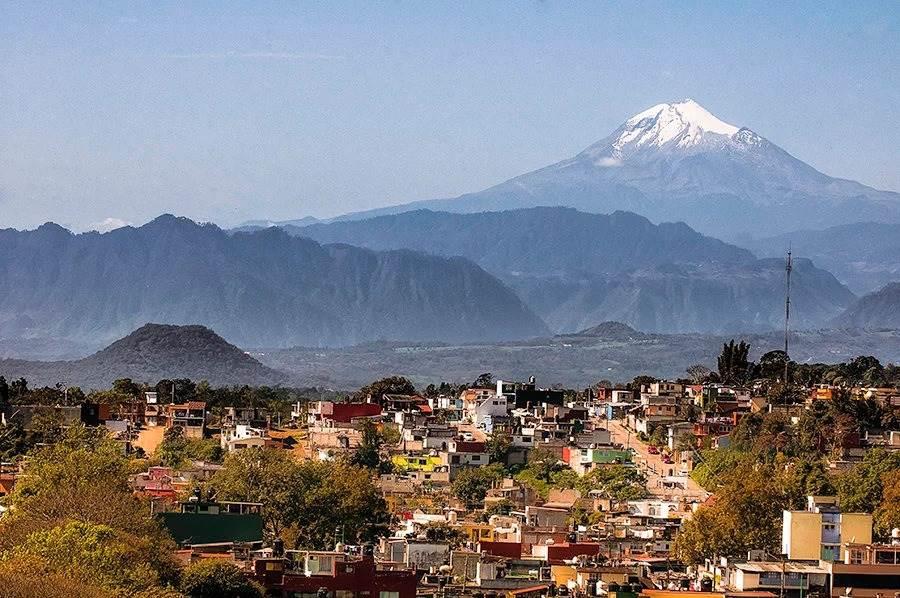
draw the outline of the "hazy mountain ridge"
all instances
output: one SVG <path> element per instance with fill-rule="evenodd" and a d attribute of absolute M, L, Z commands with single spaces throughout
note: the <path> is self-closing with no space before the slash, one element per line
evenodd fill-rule
<path fill-rule="evenodd" d="M 855 302 L 842 314 L 833 321 L 836 326 L 866 329 L 900 329 L 900 282 L 893 282 L 876 291 L 863 296 Z"/>
<path fill-rule="evenodd" d="M 608 324 L 599 331 L 494 344 L 375 343 L 338 349 L 298 348 L 265 352 L 258 357 L 268 365 L 289 372 L 303 383 L 348 389 L 356 388 L 389 372 L 409 377 L 419 386 L 445 381 L 468 382 L 486 370 L 502 379 L 523 380 L 534 374 L 542 385 L 560 384 L 565 387 L 582 388 L 604 379 L 625 383 L 641 373 L 670 378 L 684 377 L 688 366 L 699 363 L 714 369 L 723 343 L 733 338 L 746 340 L 752 345 L 751 358 L 756 359 L 765 352 L 783 347 L 783 332 L 777 331 L 761 334 L 722 335 L 706 334 L 656 334 L 637 332 L 633 338 L 625 329 Z M 861 355 L 874 355 L 884 363 L 900 361 L 900 331 L 843 330 L 798 330 L 790 334 L 791 358 L 802 363 L 818 362 L 835 363 Z"/>
<path fill-rule="evenodd" d="M 379 250 L 407 248 L 445 256 L 463 255 L 495 274 L 538 275 L 618 273 L 624 270 L 673 262 L 697 262 L 736 263 L 753 261 L 755 257 L 748 251 L 698 233 L 682 222 L 654 224 L 639 214 L 619 211 L 609 214 L 592 214 L 561 207 L 536 207 L 536 208 L 466 214 L 421 210 L 360 221 L 338 221 L 301 227 L 287 226 L 287 231 L 325 243 L 344 242 Z"/>
<path fill-rule="evenodd" d="M 537 311 L 554 330 L 565 331 L 580 330 L 599 320 L 610 319 L 623 322 L 638 329 L 661 333 L 718 332 L 760 332 L 782 327 L 784 314 L 784 261 L 775 258 L 734 265 L 669 264 L 627 272 L 614 276 L 597 276 L 574 280 L 559 278 L 531 279 L 523 278 L 513 285 L 522 298 Z M 792 300 L 795 324 L 799 327 L 817 327 L 825 324 L 853 301 L 854 295 L 828 273 L 815 267 L 809 260 L 797 259 L 792 277 Z"/>
<path fill-rule="evenodd" d="M 684 223 L 655 224 L 634 213 L 590 214 L 567 208 L 540 207 L 499 212 L 460 214 L 422 210 L 358 221 L 344 221 L 286 228 L 293 234 L 308 236 L 323 242 L 350 242 L 376 249 L 404 247 L 446 255 L 460 254 L 471 259 L 506 282 L 556 332 L 572 332 L 604 320 L 619 320 L 644 331 L 667 332 L 757 331 L 781 327 L 783 319 L 784 265 L 781 259 L 758 260 L 750 252 L 696 232 Z M 805 259 L 796 260 L 794 284 L 795 319 L 799 326 L 820 326 L 839 314 L 853 301 L 854 295 L 829 274 Z"/>
<path fill-rule="evenodd" d="M 105 234 L 91 233 L 75 235 L 52 223 L 31 231 L 0 230 L 0 275 L 6 283 L 0 288 L 0 335 L 84 339 L 109 342 L 148 321 L 176 324 L 203 324 L 216 330 L 230 341 L 245 346 L 340 345 L 378 339 L 455 340 L 522 338 L 546 332 L 544 324 L 503 284 L 474 264 L 462 258 L 447 259 L 409 251 L 378 252 L 342 245 L 323 246 L 311 240 L 292 237 L 277 229 L 230 235 L 216 227 L 166 215 L 138 228 L 126 227 Z"/>
<path fill-rule="evenodd" d="M 46 361 L 0 360 L 0 373 L 10 379 L 24 376 L 32 386 L 62 384 L 66 386 L 80 386 L 84 388 L 106 388 L 119 378 L 128 378 L 152 384 L 163 378 L 189 378 L 196 381 L 206 380 L 215 385 L 276 385 L 288 382 L 289 376 L 264 365 L 204 326 L 182 326 L 147 324 L 92 355 L 79 360 L 50 362 Z"/>
<path fill-rule="evenodd" d="M 900 280 L 900 224 L 873 222 L 861 222 L 830 227 L 823 230 L 799 230 L 772 237 L 757 239 L 748 239 L 740 244 L 764 256 L 780 255 L 786 247 L 791 247 L 799 254 L 809 256 L 818 265 L 827 269 L 856 292 L 863 293 L 873 291 L 892 281 Z"/>

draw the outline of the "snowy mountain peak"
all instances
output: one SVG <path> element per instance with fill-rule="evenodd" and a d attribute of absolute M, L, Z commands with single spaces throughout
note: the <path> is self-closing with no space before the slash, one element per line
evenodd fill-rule
<path fill-rule="evenodd" d="M 660 150 L 697 151 L 710 146 L 721 147 L 724 143 L 746 147 L 758 143 L 760 138 L 750 131 L 722 121 L 691 98 L 676 102 L 658 104 L 631 117 L 610 137 L 590 147 L 582 154 L 601 167 L 619 166 L 631 157 L 648 151 L 655 152 Z"/>
<path fill-rule="evenodd" d="M 738 132 L 739 128 L 719 119 L 693 100 L 687 99 L 676 103 L 659 104 L 636 115 L 627 120 L 620 135 L 614 144 L 615 149 L 621 149 L 627 145 L 660 147 L 674 141 L 678 147 L 686 147 L 698 144 L 706 133 L 731 136 Z"/>
<path fill-rule="evenodd" d="M 692 99 L 686 99 L 677 103 L 659 104 L 632 117 L 625 122 L 626 127 L 637 128 L 655 128 L 666 135 L 661 136 L 662 143 L 671 139 L 679 132 L 689 129 L 695 132 L 708 132 L 731 136 L 740 129 L 719 119 Z"/>

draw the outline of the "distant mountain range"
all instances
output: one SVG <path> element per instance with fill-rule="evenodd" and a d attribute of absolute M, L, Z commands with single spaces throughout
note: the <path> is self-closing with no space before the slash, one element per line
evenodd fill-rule
<path fill-rule="evenodd" d="M 723 122 L 691 99 L 678 102 L 656 105 L 629 118 L 610 135 L 571 158 L 519 176 L 482 191 L 448 199 L 430 200 L 348 215 L 342 219 L 356 219 L 420 209 L 470 213 L 540 206 L 570 206 L 593 214 L 624 210 L 638 212 L 656 221 L 683 220 L 696 229 L 719 237 L 732 238 L 740 234 L 776 234 L 799 228 L 819 228 L 861 221 L 900 222 L 900 193 L 876 190 L 856 182 L 831 177 L 802 162 L 756 132 Z"/>
<path fill-rule="evenodd" d="M 85 389 L 109 387 L 115 379 L 128 378 L 153 384 L 162 379 L 189 378 L 196 381 L 207 380 L 213 385 L 278 385 L 288 382 L 289 376 L 263 365 L 206 327 L 147 324 L 95 354 L 79 360 L 50 362 L 15 360 L 0 360 L 0 373 L 8 379 L 25 377 L 31 386 L 62 384 L 66 386 L 80 386 Z"/>
<path fill-rule="evenodd" d="M 340 348 L 300 348 L 259 350 L 249 354 L 229 343 L 207 327 L 148 324 L 87 358 L 65 361 L 0 360 L 0 374 L 8 379 L 26 377 L 31 387 L 60 384 L 88 389 L 109 387 L 116 378 L 127 378 L 152 384 L 162 379 L 183 378 L 209 381 L 213 386 L 242 384 L 328 387 L 339 390 L 352 390 L 387 374 L 406 375 L 420 387 L 441 381 L 468 382 L 487 370 L 502 379 L 524 379 L 535 374 L 541 384 L 562 384 L 568 387 L 585 387 L 602 379 L 623 382 L 645 373 L 671 378 L 684 376 L 686 368 L 699 362 L 713 368 L 722 345 L 733 335 L 685 334 L 671 335 L 640 332 L 624 324 L 610 321 L 567 335 L 546 336 L 526 340 L 486 343 L 450 343 L 381 341 Z M 884 363 L 900 361 L 900 330 L 845 330 L 794 331 L 791 335 L 791 358 L 803 363 L 844 361 L 859 355 L 875 355 Z M 782 345 L 781 331 L 736 336 L 752 344 L 751 359 Z"/>
<path fill-rule="evenodd" d="M 686 367 L 699 363 L 714 369 L 723 344 L 732 338 L 743 339 L 751 344 L 751 359 L 758 359 L 761 354 L 784 346 L 781 331 L 744 335 L 680 334 L 670 335 L 639 332 L 620 324 L 607 322 L 590 329 L 571 334 L 500 343 L 443 344 L 386 342 L 323 350 L 297 348 L 265 352 L 257 357 L 269 366 L 287 372 L 304 384 L 342 389 L 357 388 L 388 373 L 407 376 L 419 387 L 443 381 L 469 382 L 483 372 L 490 372 L 500 379 L 525 380 L 533 374 L 539 384 L 583 388 L 603 379 L 625 383 L 641 373 L 670 378 L 686 377 Z M 801 363 L 833 363 L 849 360 L 858 355 L 874 355 L 884 363 L 900 362 L 900 331 L 814 330 L 791 333 L 791 357 Z"/>
<path fill-rule="evenodd" d="M 748 251 L 701 234 L 682 223 L 655 224 L 633 213 L 590 214 L 560 207 L 463 214 L 421 210 L 363 220 L 319 223 L 303 227 L 285 226 L 285 231 L 327 243 L 344 242 L 379 250 L 406 248 L 447 256 L 460 255 L 469 258 L 506 282 L 555 332 L 572 332 L 612 318 L 642 330 L 668 333 L 770 330 L 782 326 L 784 305 L 784 262 L 779 259 L 757 259 Z M 799 327 L 817 327 L 839 314 L 855 299 L 852 293 L 827 272 L 805 259 L 796 259 L 793 278 L 794 323 Z"/>
<path fill-rule="evenodd" d="M 900 283 L 891 283 L 876 291 L 861 297 L 833 322 L 834 326 L 862 329 L 900 329 Z"/>
<path fill-rule="evenodd" d="M 0 337 L 63 338 L 87 344 L 110 342 L 149 321 L 171 324 L 201 324 L 215 329 L 229 341 L 244 346 L 344 345 L 380 339 L 400 339 L 462 341 L 524 338 L 547 333 L 545 325 L 510 289 L 467 259 L 437 257 L 407 250 L 381 252 L 342 245 L 324 245 L 273 228 L 249 233 L 228 234 L 214 226 L 166 215 L 138 228 L 126 227 L 107 233 L 74 234 L 51 223 L 32 231 L 1 230 L 0 240 Z"/>
<path fill-rule="evenodd" d="M 328 220 L 251 221 L 233 232 L 166 215 L 143 226 L 76 235 L 52 223 L 31 231 L 0 230 L 0 355 L 52 355 L 63 359 L 106 344 L 147 322 L 205 325 L 241 347 L 352 346 L 372 342 L 493 343 L 573 333 L 613 319 L 649 334 L 765 332 L 783 326 L 784 249 L 794 247 L 792 319 L 795 328 L 895 325 L 900 296 L 891 286 L 857 300 L 852 290 L 866 293 L 900 278 L 900 195 L 822 174 L 753 131 L 723 122 L 692 100 L 656 105 L 626 120 L 615 132 L 573 157 L 476 193 L 352 214 Z M 745 239 L 746 249 L 718 239 Z"/>
<path fill-rule="evenodd" d="M 830 227 L 823 230 L 800 230 L 775 236 L 744 240 L 740 243 L 762 256 L 781 256 L 786 248 L 791 247 L 799 255 L 807 256 L 819 266 L 827 269 L 855 292 L 864 293 L 876 290 L 889 282 L 900 281 L 900 224 L 861 222 Z"/>

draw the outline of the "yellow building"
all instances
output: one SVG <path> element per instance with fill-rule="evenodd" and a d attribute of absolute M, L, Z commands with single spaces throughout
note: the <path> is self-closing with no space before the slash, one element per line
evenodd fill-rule
<path fill-rule="evenodd" d="M 809 496 L 807 510 L 801 511 L 783 511 L 782 552 L 791 560 L 810 560 L 841 561 L 844 557 L 844 543 L 871 543 L 873 522 L 872 515 L 867 513 L 840 513 L 835 497 L 817 497 Z"/>
<path fill-rule="evenodd" d="M 467 540 L 473 542 L 493 542 L 500 541 L 494 527 L 485 523 L 479 523 L 468 521 L 463 521 L 459 523 L 459 528 Z"/>
<path fill-rule="evenodd" d="M 396 455 L 392 457 L 392 463 L 399 469 L 406 471 L 419 471 L 432 472 L 438 467 L 442 466 L 441 460 L 439 456 L 421 455 Z"/>

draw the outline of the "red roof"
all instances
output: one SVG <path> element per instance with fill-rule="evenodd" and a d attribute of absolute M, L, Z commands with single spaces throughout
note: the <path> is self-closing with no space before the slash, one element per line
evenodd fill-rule
<path fill-rule="evenodd" d="M 482 453 L 486 451 L 486 443 L 479 441 L 456 441 L 455 445 L 456 449 L 456 452 L 471 453 Z"/>
<path fill-rule="evenodd" d="M 381 406 L 375 403 L 336 403 L 332 406 L 330 417 L 326 418 L 339 422 L 347 423 L 351 422 L 353 418 L 362 417 L 370 417 L 379 415 L 383 412 Z"/>
<path fill-rule="evenodd" d="M 478 551 L 486 553 L 490 555 L 516 559 L 522 558 L 522 542 L 517 542 L 480 541 Z"/>

